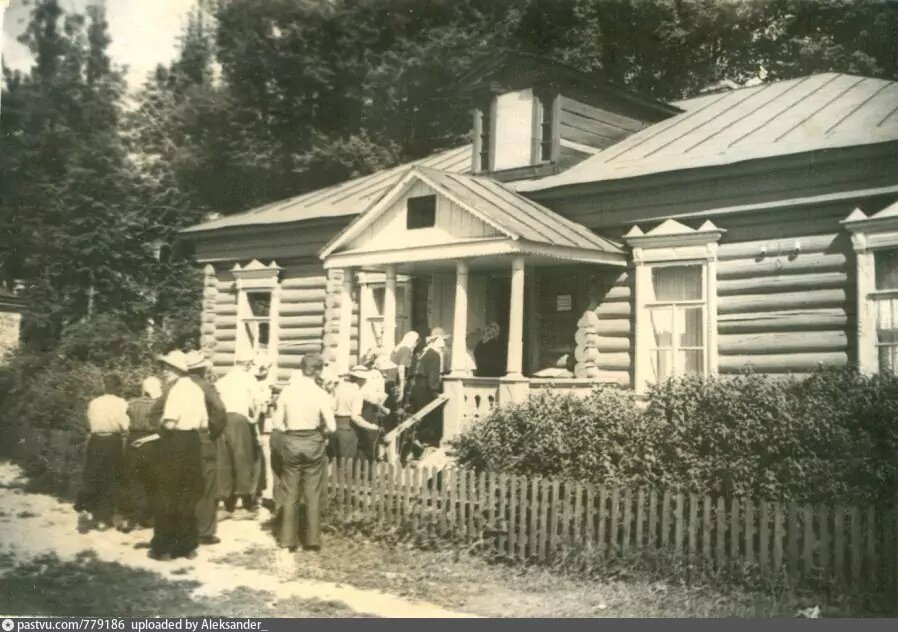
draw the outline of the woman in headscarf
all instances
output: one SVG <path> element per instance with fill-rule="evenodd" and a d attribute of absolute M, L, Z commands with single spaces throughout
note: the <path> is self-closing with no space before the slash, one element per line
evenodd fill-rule
<path fill-rule="evenodd" d="M 490 322 L 484 329 L 481 339 L 475 347 L 474 354 L 476 365 L 475 375 L 482 377 L 503 377 L 506 373 L 507 349 L 500 337 L 500 329 L 498 323 Z"/>
<path fill-rule="evenodd" d="M 415 331 L 409 331 L 403 337 L 399 343 L 393 350 L 389 358 L 391 362 L 397 365 L 397 380 L 398 398 L 399 402 L 404 403 L 408 395 L 407 390 L 407 385 L 411 376 L 411 368 L 414 357 L 414 353 L 419 341 L 419 334 Z"/>

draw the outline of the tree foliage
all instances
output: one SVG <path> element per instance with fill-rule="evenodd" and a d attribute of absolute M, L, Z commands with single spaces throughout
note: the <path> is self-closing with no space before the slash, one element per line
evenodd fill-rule
<path fill-rule="evenodd" d="M 122 71 L 108 55 L 109 33 L 102 10 L 90 9 L 85 16 L 65 13 L 57 0 L 36 0 L 23 41 L 33 51 L 34 65 L 26 74 L 3 68 L 0 170 L 0 282 L 8 286 L 21 279 L 27 286 L 26 340 L 53 346 L 66 327 L 92 314 L 113 313 L 141 333 L 150 320 L 176 344 L 190 344 L 197 332 L 200 283 L 184 248 L 174 246 L 178 230 L 213 213 L 231 213 L 358 176 L 465 141 L 469 126 L 468 104 L 458 97 L 457 81 L 476 63 L 502 47 L 539 53 L 660 99 L 692 96 L 710 87 L 785 78 L 831 70 L 898 79 L 898 6 L 874 0 L 532 0 L 217 0 L 202 0 L 187 20 L 177 57 L 148 76 L 132 108 L 124 106 Z"/>

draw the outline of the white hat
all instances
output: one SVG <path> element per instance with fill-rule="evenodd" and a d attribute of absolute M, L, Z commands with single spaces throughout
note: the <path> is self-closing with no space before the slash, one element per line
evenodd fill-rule
<path fill-rule="evenodd" d="M 185 357 L 188 369 L 192 370 L 198 368 L 205 367 L 206 361 L 205 355 L 201 352 L 196 350 L 192 350 L 187 353 Z"/>
<path fill-rule="evenodd" d="M 187 355 L 179 350 L 174 350 L 163 356 L 159 356 L 158 360 L 184 373 L 188 372 L 188 368 Z"/>
<path fill-rule="evenodd" d="M 349 376 L 355 377 L 361 379 L 369 379 L 369 370 L 363 365 L 357 365 L 352 367 L 348 373 Z"/>

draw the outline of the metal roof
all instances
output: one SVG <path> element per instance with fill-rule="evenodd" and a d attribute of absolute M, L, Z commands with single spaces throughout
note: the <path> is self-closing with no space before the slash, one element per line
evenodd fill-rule
<path fill-rule="evenodd" d="M 898 140 L 898 82 L 837 73 L 826 73 L 702 96 L 676 103 L 684 112 L 642 130 L 558 175 L 516 183 L 515 188 L 521 191 L 535 191 L 567 185 L 627 178 L 661 172 L 719 165 L 817 150 Z"/>
<path fill-rule="evenodd" d="M 594 233 L 585 227 L 564 217 L 552 210 L 511 190 L 504 185 L 488 177 L 454 174 L 420 166 L 414 167 L 434 183 L 480 213 L 502 232 L 515 239 L 556 246 L 561 246 L 616 253 L 623 252 L 618 245 Z"/>
<path fill-rule="evenodd" d="M 194 233 L 238 226 L 275 224 L 320 218 L 356 215 L 377 199 L 403 177 L 410 166 L 419 165 L 430 167 L 453 173 L 464 173 L 471 170 L 471 145 L 466 145 L 435 154 L 414 162 L 408 163 L 291 198 L 187 228 L 181 232 Z"/>
<path fill-rule="evenodd" d="M 474 216 L 493 227 L 508 238 L 543 245 L 617 254 L 624 252 L 619 246 L 584 227 L 535 202 L 516 193 L 500 183 L 488 177 L 451 173 L 414 164 L 396 183 L 393 195 L 405 189 L 414 181 L 420 181 L 432 188 L 436 193 L 447 196 L 463 206 Z M 321 257 L 325 258 L 334 253 L 358 235 L 389 207 L 390 193 L 372 203 L 366 210 L 322 249 Z"/>

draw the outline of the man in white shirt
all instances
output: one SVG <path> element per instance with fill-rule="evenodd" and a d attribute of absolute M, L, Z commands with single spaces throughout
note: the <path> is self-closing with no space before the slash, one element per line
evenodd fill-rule
<path fill-rule="evenodd" d="M 159 560 L 168 560 L 179 557 L 195 558 L 198 541 L 195 507 L 204 492 L 200 431 L 208 428 L 208 414 L 204 392 L 188 375 L 187 357 L 182 351 L 173 351 L 160 359 L 164 365 L 166 382 L 170 385 L 165 396 L 158 446 L 158 489 L 154 525 L 154 534 L 150 546 L 149 557 Z"/>
<path fill-rule="evenodd" d="M 92 400 L 87 407 L 87 418 L 90 434 L 87 444 L 82 486 L 75 507 L 76 511 L 89 513 L 98 529 L 103 530 L 111 526 L 118 501 L 122 492 L 121 487 L 124 462 L 124 438 L 129 428 L 128 403 L 119 396 L 122 384 L 118 375 L 104 375 L 104 394 Z"/>
<path fill-rule="evenodd" d="M 279 557 L 280 563 L 288 565 L 293 563 L 292 553 L 299 545 L 300 524 L 299 501 L 304 500 L 306 509 L 302 543 L 305 550 L 320 550 L 320 499 L 323 489 L 326 466 L 326 433 L 333 433 L 336 428 L 330 397 L 316 382 L 323 368 L 323 360 L 318 353 L 304 356 L 301 365 L 302 375 L 293 380 L 280 394 L 273 420 L 274 426 L 283 429 L 283 440 L 279 450 L 282 461 L 282 482 L 284 495 L 279 543 L 284 552 Z"/>
<path fill-rule="evenodd" d="M 238 498 L 242 499 L 242 506 L 251 516 L 257 512 L 254 474 L 257 455 L 254 424 L 263 401 L 262 392 L 257 379 L 251 372 L 252 358 L 249 354 L 238 356 L 236 365 L 215 384 L 227 411 L 227 422 L 220 445 L 218 464 L 219 494 L 224 500 L 225 510 L 230 513 L 235 510 Z"/>

